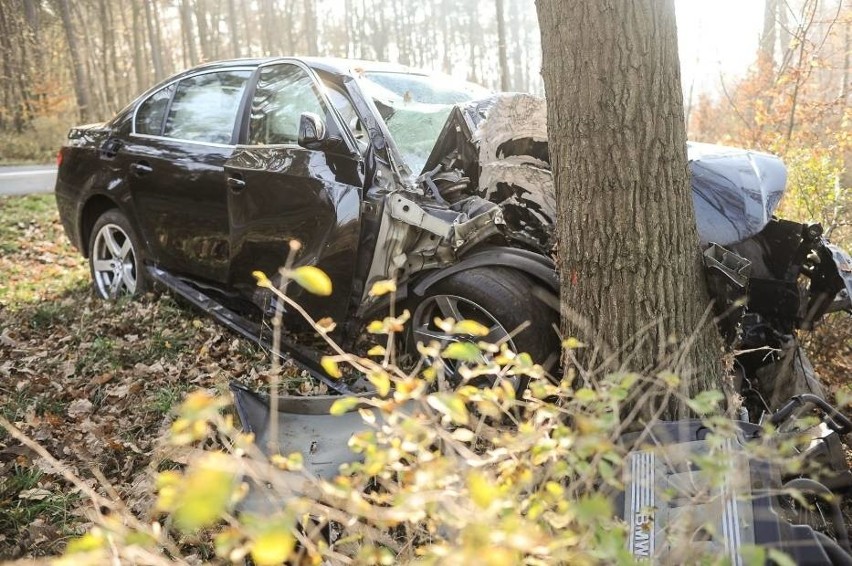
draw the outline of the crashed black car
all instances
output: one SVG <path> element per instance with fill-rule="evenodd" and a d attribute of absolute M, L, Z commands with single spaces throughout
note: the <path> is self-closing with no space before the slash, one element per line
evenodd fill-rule
<path fill-rule="evenodd" d="M 398 299 L 412 311 L 411 327 L 416 340 L 453 340 L 433 323 L 435 316 L 476 319 L 491 328 L 490 341 L 509 339 L 510 345 L 551 366 L 557 357 L 558 283 L 551 255 L 553 246 L 554 194 L 547 149 L 545 104 L 541 98 L 523 94 L 493 95 L 476 86 L 388 64 L 329 59 L 279 58 L 217 62 L 183 72 L 150 89 L 108 122 L 73 128 L 61 152 L 56 197 L 67 235 L 89 260 L 95 291 L 104 298 L 144 292 L 156 279 L 248 337 L 262 340 L 262 319 L 270 308 L 270 296 L 254 284 L 253 270 L 276 273 L 293 238 L 304 244 L 296 263 L 317 265 L 332 277 L 334 293 L 330 298 L 297 297 L 315 317 L 329 316 L 339 322 L 340 338 L 353 340 L 364 322 L 388 307 L 367 293 L 376 280 L 397 279 Z M 785 189 L 786 171 L 780 160 L 767 154 L 692 143 L 688 147 L 698 230 L 707 255 L 707 273 L 729 342 L 743 349 L 772 347 L 774 354 L 740 355 L 742 388 L 761 410 L 772 410 L 794 393 L 818 390 L 795 338 L 796 328 L 808 328 L 827 311 L 848 308 L 852 283 L 849 256 L 823 239 L 820 227 L 775 219 L 772 215 Z M 779 363 L 794 374 L 780 380 L 795 387 L 778 386 Z M 508 333 L 529 320 L 528 328 L 510 337 Z M 731 308 L 748 297 L 747 309 Z"/>
<path fill-rule="evenodd" d="M 514 245 L 499 205 L 473 195 L 450 203 L 417 179 L 453 106 L 489 95 L 484 89 L 392 65 L 333 60 L 282 58 L 226 61 L 201 66 L 180 74 L 146 92 L 107 123 L 72 128 L 61 152 L 56 194 L 60 215 L 70 240 L 89 258 L 94 289 L 103 298 L 142 293 L 156 280 L 199 303 L 234 328 L 255 338 L 261 334 L 255 324 L 270 307 L 268 295 L 256 286 L 253 270 L 275 273 L 284 264 L 290 239 L 303 243 L 295 263 L 317 265 L 333 279 L 332 297 L 297 296 L 314 316 L 336 319 L 344 339 L 387 305 L 367 296 L 374 281 L 393 278 L 400 282 L 399 298 L 411 309 L 413 330 L 418 339 L 447 338 L 434 323 L 435 314 L 480 320 L 493 330 L 488 339 L 497 342 L 528 319 L 532 325 L 508 341 L 544 361 L 556 350 L 555 272 L 550 257 Z"/>
<path fill-rule="evenodd" d="M 487 341 L 505 340 L 550 368 L 558 361 L 559 286 L 552 258 L 555 199 L 547 146 L 545 101 L 527 94 L 493 94 L 471 85 L 392 65 L 329 59 L 279 58 L 211 63 L 174 76 L 145 93 L 107 123 L 72 128 L 61 152 L 56 194 L 62 222 L 70 239 L 89 259 L 95 291 L 103 298 L 142 293 L 158 281 L 244 336 L 265 344 L 264 320 L 274 305 L 268 292 L 254 284 L 253 270 L 274 274 L 285 261 L 291 239 L 303 242 L 295 265 L 317 265 L 333 279 L 332 297 L 296 296 L 314 317 L 330 316 L 338 322 L 339 339 L 353 344 L 365 322 L 388 310 L 387 298 L 368 294 L 374 282 L 395 278 L 399 302 L 411 310 L 414 340 L 456 341 L 433 322 L 436 316 L 478 320 L 492 330 Z M 852 488 L 839 437 L 852 429 L 852 423 L 828 406 L 796 336 L 829 312 L 850 309 L 852 262 L 848 254 L 825 240 L 819 225 L 780 220 L 773 215 L 786 186 L 786 169 L 778 158 L 757 152 L 691 143 L 688 148 L 698 232 L 705 255 L 705 271 L 723 333 L 736 353 L 737 386 L 745 401 L 739 420 L 744 438 L 758 435 L 764 416 L 782 426 L 800 407 L 819 407 L 825 415 L 807 455 L 834 472 L 832 491 Z M 339 393 L 351 393 L 343 380 L 329 380 L 312 351 L 294 342 L 284 342 L 285 353 Z M 244 424 L 251 422 L 250 400 L 259 428 L 267 421 L 268 403 L 244 390 L 234 392 Z M 746 533 L 753 542 L 788 539 L 785 522 L 770 535 Z M 700 422 L 685 435 L 670 434 L 672 442 L 701 442 Z M 813 548 L 833 548 L 808 531 L 796 532 Z M 628 499 L 624 513 L 644 513 L 643 503 Z M 642 552 L 654 546 L 642 530 Z M 841 538 L 845 558 L 849 540 Z"/>

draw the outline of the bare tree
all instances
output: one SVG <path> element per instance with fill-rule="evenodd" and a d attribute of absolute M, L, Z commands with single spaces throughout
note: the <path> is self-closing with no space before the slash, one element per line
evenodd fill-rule
<path fill-rule="evenodd" d="M 496 15 L 498 42 L 498 54 L 500 73 L 500 85 L 502 91 L 510 91 L 510 81 L 507 54 L 506 26 L 505 21 L 504 4 L 503 0 L 495 0 Z"/>
<path fill-rule="evenodd" d="M 703 319 L 709 301 L 701 273 L 701 261 L 687 168 L 683 100 L 680 78 L 673 0 L 573 0 L 537 0 L 542 37 L 543 73 L 547 97 L 550 150 L 557 191 L 559 260 L 564 333 L 602 345 L 615 354 L 614 367 L 642 371 L 662 367 L 680 371 L 686 393 L 720 386 L 720 339 L 716 330 Z M 686 407 L 677 405 L 669 416 L 682 416 Z"/>
<path fill-rule="evenodd" d="M 86 72 L 78 42 L 75 28 L 67 0 L 55 0 L 66 38 L 74 76 L 74 89 L 76 97 L 78 112 L 81 120 L 85 122 L 90 119 L 91 106 L 91 97 L 89 87 L 89 79 Z"/>

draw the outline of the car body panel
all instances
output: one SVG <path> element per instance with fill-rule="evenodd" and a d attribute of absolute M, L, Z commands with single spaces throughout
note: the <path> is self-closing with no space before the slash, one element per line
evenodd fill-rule
<path fill-rule="evenodd" d="M 229 239 L 227 188 L 224 172 L 224 164 L 234 151 L 233 147 L 195 143 L 164 138 L 150 138 L 130 135 L 116 160 L 124 171 L 136 216 L 139 220 L 142 235 L 148 244 L 150 254 L 165 268 L 178 273 L 193 274 L 201 279 L 225 283 L 228 277 Z M 135 172 L 132 168 L 141 164 L 152 169 L 146 173 Z"/>
<path fill-rule="evenodd" d="M 296 257 L 296 264 L 310 264 L 318 266 L 328 274 L 333 284 L 333 298 L 320 298 L 290 289 L 313 314 L 342 319 L 346 313 L 353 286 L 356 258 L 359 252 L 361 193 L 360 161 L 348 156 L 337 156 L 296 147 L 255 148 L 240 147 L 226 165 L 228 173 L 239 174 L 246 184 L 244 190 L 228 192 L 228 217 L 230 228 L 230 285 L 247 292 L 257 287 L 251 274 L 255 269 L 274 275 L 287 259 L 289 241 L 297 240 L 304 245 Z"/>

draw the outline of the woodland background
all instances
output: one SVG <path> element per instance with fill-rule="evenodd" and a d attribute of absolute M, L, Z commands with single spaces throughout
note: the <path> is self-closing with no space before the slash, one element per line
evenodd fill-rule
<path fill-rule="evenodd" d="M 153 84 L 178 71 L 202 62 L 226 58 L 300 54 L 384 60 L 444 72 L 498 90 L 527 91 L 542 94 L 540 37 L 533 0 L 214 0 L 136 0 L 118 3 L 105 0 L 0 0 L 0 162 L 50 162 L 70 125 L 105 120 Z M 693 84 L 684 84 L 688 133 L 691 140 L 740 146 L 781 154 L 791 168 L 791 189 L 781 214 L 822 221 L 834 239 L 848 237 L 850 190 L 850 57 L 852 38 L 852 4 L 838 0 L 749 0 L 764 4 L 765 16 L 758 52 L 742 55 L 753 62 L 745 77 L 720 76 L 716 92 L 696 92 Z"/>
<path fill-rule="evenodd" d="M 538 24 L 533 0 L 127 0 L 0 0 L 0 163 L 51 162 L 70 125 L 106 119 L 160 79 L 194 64 L 223 58 L 299 54 L 387 60 L 453 74 L 498 90 L 542 91 Z M 179 453 L 163 452 L 161 440 L 172 419 L 174 407 L 191 387 L 215 389 L 233 378 L 257 387 L 265 381 L 264 355 L 166 296 L 146 302 L 102 303 L 91 298 L 87 266 L 64 237 L 51 195 L 0 199 L 0 414 L 29 434 L 79 474 L 101 473 L 134 510 L 148 508 L 154 472 L 184 464 Z M 764 4 L 766 17 L 758 50 L 743 55 L 753 61 L 748 73 L 740 77 L 720 76 L 718 92 L 700 92 L 684 84 L 689 139 L 752 148 L 782 155 L 789 168 L 789 189 L 778 214 L 789 219 L 821 221 L 832 240 L 852 250 L 852 110 L 849 105 L 852 28 L 852 4 L 833 0 L 747 0 Z M 0 431 L 0 558 L 60 553 L 67 540 L 86 531 L 92 523 L 82 494 L 38 464 L 37 456 Z M 808 350 L 824 380 L 834 389 L 852 374 L 852 325 L 847 315 L 831 318 L 809 338 Z M 310 394 L 312 385 L 297 375 L 289 381 L 293 394 Z"/>

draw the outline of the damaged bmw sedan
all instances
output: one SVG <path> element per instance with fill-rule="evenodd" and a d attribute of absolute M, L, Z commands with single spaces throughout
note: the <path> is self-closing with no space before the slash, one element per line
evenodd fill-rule
<path fill-rule="evenodd" d="M 477 195 L 461 195 L 449 202 L 433 184 L 452 182 L 462 189 L 466 180 L 436 173 L 426 185 L 418 177 L 455 105 L 490 95 L 484 89 L 392 65 L 323 59 L 279 59 L 221 61 L 188 70 L 151 89 L 106 123 L 73 128 L 60 152 L 56 193 L 60 215 L 69 238 L 89 260 L 95 292 L 103 298 L 144 293 L 156 281 L 186 297 L 244 335 L 257 339 L 263 334 L 259 323 L 272 307 L 269 292 L 256 286 L 252 271 L 274 273 L 284 264 L 291 239 L 303 243 L 295 265 L 316 265 L 332 278 L 333 295 L 322 298 L 290 290 L 315 318 L 330 317 L 337 321 L 340 340 L 355 339 L 364 322 L 389 307 L 368 293 L 374 281 L 397 279 L 397 298 L 411 311 L 414 336 L 421 341 L 453 339 L 433 323 L 436 316 L 478 320 L 490 329 L 489 342 L 505 341 L 541 360 L 555 360 L 559 342 L 552 326 L 558 321 L 557 284 L 552 259 L 522 246 L 504 220 L 503 207 Z"/>
<path fill-rule="evenodd" d="M 256 286 L 251 272 L 275 273 L 285 261 L 291 239 L 303 243 L 295 265 L 316 265 L 331 277 L 334 293 L 328 298 L 304 294 L 295 297 L 315 318 L 330 317 L 338 322 L 338 339 L 351 345 L 365 323 L 388 309 L 387 298 L 368 294 L 377 280 L 396 279 L 398 300 L 410 310 L 413 341 L 456 341 L 435 324 L 435 317 L 476 320 L 489 328 L 488 342 L 505 341 L 549 367 L 558 360 L 559 286 L 552 258 L 555 199 L 547 147 L 545 101 L 526 94 L 491 94 L 480 87 L 394 65 L 321 58 L 276 58 L 212 63 L 183 72 L 152 88 L 106 123 L 73 128 L 61 152 L 56 192 L 60 215 L 69 237 L 89 260 L 95 291 L 104 298 L 145 292 L 155 280 L 183 296 L 244 336 L 263 342 L 263 317 L 274 307 L 269 292 Z M 794 393 L 820 393 L 795 336 L 830 310 L 849 309 L 852 263 L 845 252 L 824 240 L 820 227 L 775 219 L 773 214 L 786 186 L 786 169 L 777 157 L 754 152 L 691 143 L 688 148 L 698 229 L 705 252 L 706 274 L 730 344 L 744 350 L 771 349 L 771 355 L 740 355 L 740 391 L 754 399 L 755 413 L 775 410 Z M 291 343 L 287 348 L 322 379 L 315 357 Z"/>

